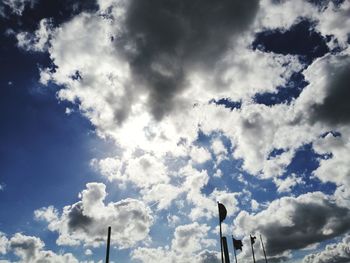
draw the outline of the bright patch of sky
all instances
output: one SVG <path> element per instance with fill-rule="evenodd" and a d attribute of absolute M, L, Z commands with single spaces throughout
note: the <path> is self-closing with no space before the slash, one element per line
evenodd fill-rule
<path fill-rule="evenodd" d="M 350 1 L 272 0 L 173 1 L 159 0 L 43 1 L 7 0 L 0 3 L 0 73 L 0 262 L 99 262 L 104 260 L 107 227 L 112 225 L 111 258 L 117 262 L 220 262 L 220 254 L 217 200 L 225 205 L 228 213 L 223 225 L 223 233 L 231 243 L 231 235 L 243 240 L 243 251 L 237 254 L 239 262 L 251 262 L 249 235 L 262 235 L 270 262 L 327 262 L 331 257 L 334 262 L 349 262 L 350 199 L 350 117 L 349 97 L 350 65 Z M 264 259 L 259 239 L 255 245 L 257 259 Z"/>

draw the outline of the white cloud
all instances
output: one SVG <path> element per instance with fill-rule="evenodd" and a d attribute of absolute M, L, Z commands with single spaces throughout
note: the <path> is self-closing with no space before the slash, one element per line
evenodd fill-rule
<path fill-rule="evenodd" d="M 317 153 L 322 154 L 332 154 L 331 158 L 325 159 L 321 159 L 319 167 L 313 172 L 318 178 L 324 182 L 332 182 L 338 185 L 345 185 L 346 187 L 350 187 L 350 169 L 348 165 L 350 160 L 350 142 L 347 135 L 350 132 L 345 130 L 343 135 L 338 137 L 334 137 L 330 132 L 323 138 L 318 139 L 314 144 L 314 148 Z"/>
<path fill-rule="evenodd" d="M 217 138 L 215 138 L 211 143 L 211 147 L 215 155 L 223 154 L 227 154 L 227 150 L 222 141 L 223 140 L 221 140 Z"/>
<path fill-rule="evenodd" d="M 143 195 L 143 199 L 148 203 L 153 202 L 157 202 L 157 208 L 160 210 L 169 208 L 170 205 L 172 201 L 176 199 L 180 194 L 184 192 L 181 188 L 174 186 L 170 184 L 158 184 L 149 189 L 142 190 L 141 193 Z"/>
<path fill-rule="evenodd" d="M 215 177 L 220 177 L 218 178 L 222 177 L 223 173 L 221 169 L 217 169 L 215 173 L 212 175 Z"/>
<path fill-rule="evenodd" d="M 80 193 L 81 201 L 68 206 L 64 207 L 61 216 L 53 207 L 43 208 L 34 212 L 37 219 L 48 221 L 48 230 L 58 232 L 59 236 L 57 240 L 57 245 L 77 245 L 81 243 L 91 246 L 99 246 L 104 242 L 107 231 L 107 226 L 111 226 L 113 234 L 111 242 L 119 247 L 123 248 L 132 247 L 139 241 L 146 239 L 153 221 L 150 209 L 143 203 L 137 200 L 128 198 L 114 203 L 112 201 L 105 206 L 104 201 L 106 196 L 105 185 L 101 183 L 88 183 L 86 189 Z"/>
<path fill-rule="evenodd" d="M 18 41 L 17 46 L 27 51 L 44 52 L 48 50 L 49 46 L 49 42 L 52 34 L 53 34 L 52 27 L 52 21 L 49 19 L 42 19 L 39 24 L 39 28 L 32 34 L 27 32 L 21 32 L 16 35 L 17 41 Z"/>
<path fill-rule="evenodd" d="M 85 255 L 89 256 L 93 255 L 93 251 L 92 253 L 91 249 L 86 249 L 84 253 Z"/>
<path fill-rule="evenodd" d="M 155 122 L 148 108 L 147 100 L 149 95 L 143 87 L 135 83 L 131 74 L 129 64 L 117 48 L 117 44 L 109 40 L 112 35 L 118 42 L 118 36 L 122 33 L 124 20 L 123 3 L 114 4 L 111 12 L 115 11 L 114 20 L 103 18 L 95 14 L 82 14 L 56 29 L 51 42 L 50 55 L 57 67 L 54 72 L 42 70 L 43 82 L 51 78 L 54 82 L 66 86 L 59 93 L 59 98 L 73 102 L 79 101 L 80 109 L 96 127 L 99 135 L 113 137 L 122 148 L 131 153 L 138 148 L 158 156 L 164 156 L 168 151 L 177 156 L 187 154 L 186 148 L 196 139 L 199 124 L 204 121 L 211 124 L 211 131 L 224 130 L 228 123 L 226 119 L 223 123 L 214 120 L 216 114 L 203 115 L 200 111 L 214 110 L 206 105 L 208 101 L 214 98 L 227 97 L 237 100 L 244 98 L 248 100 L 257 92 L 276 91 L 277 85 L 283 85 L 292 73 L 301 68 L 299 63 L 295 57 L 279 55 L 252 50 L 248 47 L 252 37 L 243 36 L 235 42 L 235 49 L 229 49 L 221 61 L 214 70 L 215 79 L 210 80 L 209 74 L 204 74 L 196 70 L 190 72 L 188 78 L 188 87 L 179 96 L 180 105 L 163 118 L 161 122 Z M 239 116 L 232 118 L 238 126 L 236 131 L 232 131 L 233 127 L 226 131 L 231 138 L 235 137 L 235 144 L 238 144 L 236 158 L 245 158 L 245 168 L 252 172 L 256 173 L 264 167 L 261 163 L 269 150 L 267 146 L 271 141 L 271 137 L 253 131 L 245 133 L 244 117 L 254 122 L 252 115 L 257 114 L 248 112 L 254 110 L 252 105 L 232 115 L 242 115 L 242 122 L 239 121 Z M 209 159 L 209 155 L 202 150 L 198 152 L 198 148 L 194 148 L 190 155 L 199 162 Z M 267 139 L 255 145 L 248 134 L 260 136 Z M 267 128 L 271 121 L 262 119 L 257 126 L 265 122 L 267 127 L 261 130 L 273 134 L 273 127 Z M 80 80 L 71 79 L 79 71 Z M 221 146 L 216 141 L 215 151 L 219 151 Z M 187 144 L 178 144 L 182 138 Z M 192 107 L 196 101 L 200 107 Z M 267 108 L 263 113 L 270 111 L 278 112 Z M 226 109 L 227 115 L 232 113 Z M 219 84 L 223 88 L 216 88 Z M 203 159 L 197 158 L 203 155 Z"/>
<path fill-rule="evenodd" d="M 202 147 L 198 147 L 194 146 L 191 149 L 190 156 L 192 160 L 196 163 L 203 163 L 211 159 L 211 155 L 208 150 Z"/>
<path fill-rule="evenodd" d="M 156 157 L 146 154 L 139 157 L 133 158 L 135 159 L 130 159 L 126 166 L 125 170 L 125 174 L 129 179 L 131 181 L 135 183 L 138 187 L 143 188 L 151 187 L 153 185 L 161 183 L 168 183 L 170 179 L 168 175 L 166 167 L 160 159 L 159 161 Z"/>
<path fill-rule="evenodd" d="M 217 201 L 222 203 L 227 207 L 228 216 L 235 214 L 239 210 L 237 197 L 241 194 L 237 193 L 231 193 L 226 191 L 222 191 L 215 189 L 207 196 L 201 192 L 204 186 L 208 183 L 209 177 L 205 170 L 199 171 L 190 166 L 185 166 L 180 172 L 182 176 L 186 179 L 181 187 L 187 193 L 186 198 L 189 204 L 192 204 L 193 206 L 189 215 L 192 220 L 195 220 L 204 217 L 210 220 L 213 216 L 217 216 Z"/>
<path fill-rule="evenodd" d="M 258 15 L 256 22 L 256 27 L 260 30 L 264 28 L 273 29 L 277 28 L 288 29 L 296 22 L 298 18 L 303 17 L 310 18 L 317 12 L 317 8 L 308 1 L 300 0 L 284 0 L 280 1 L 268 0 L 262 0 L 260 4 L 261 4 L 261 9 Z"/>
<path fill-rule="evenodd" d="M 4 17 L 6 17 L 6 15 L 3 10 L 5 5 L 9 7 L 12 13 L 20 16 L 28 4 L 32 9 L 37 1 L 35 0 L 3 0 L 1 4 L 0 5 L 0 11 L 2 8 L 2 12 L 0 12 L 0 14 Z"/>
<path fill-rule="evenodd" d="M 0 232 L 0 254 L 6 254 L 8 247 L 8 240 L 4 233 Z"/>
<path fill-rule="evenodd" d="M 299 234 L 309 239 L 304 243 L 297 239 L 297 246 L 302 247 L 334 236 L 331 232 L 337 233 L 332 224 L 344 226 L 328 213 L 333 205 L 335 210 L 343 212 L 345 191 L 340 191 L 344 185 L 348 186 L 348 138 L 350 134 L 347 123 L 338 123 L 334 126 L 313 115 L 318 106 L 323 105 L 330 92 L 336 73 L 350 62 L 344 41 L 348 28 L 334 29 L 340 24 L 348 24 L 347 11 L 350 5 L 344 4 L 337 10 L 330 5 L 321 11 L 307 0 L 283 1 L 262 0 L 256 19 L 249 15 L 252 25 L 233 39 L 230 44 L 215 62 L 210 61 L 210 74 L 197 65 L 202 63 L 190 61 L 184 66 L 186 74 L 180 88 L 161 89 L 142 71 L 135 71 L 135 59 L 141 52 L 137 41 L 126 39 L 125 31 L 128 27 L 128 1 L 99 1 L 100 10 L 95 13 L 82 13 L 53 30 L 44 19 L 34 34 L 22 33 L 18 34 L 19 45 L 28 50 L 47 50 L 56 69 L 41 69 L 41 82 L 46 85 L 50 80 L 65 87 L 58 92 L 59 99 L 78 104 L 80 110 L 96 128 L 98 135 L 104 138 L 111 138 L 120 151 L 117 155 L 93 162 L 99 170 L 108 180 L 117 182 L 123 191 L 129 183 L 137 187 L 139 200 L 129 199 L 105 204 L 106 191 L 103 184 L 91 183 L 81 192 L 80 201 L 64 208 L 61 214 L 53 207 L 36 210 L 36 217 L 48 221 L 50 231 L 57 231 L 59 235 L 58 244 L 84 244 L 98 246 L 104 240 L 106 229 L 100 226 L 112 224 L 112 231 L 117 231 L 113 243 L 120 247 L 133 247 L 137 242 L 147 239 L 153 220 L 150 210 L 144 203 L 157 206 L 157 210 L 168 209 L 174 200 L 181 213 L 185 205 L 189 204 L 191 211 L 187 216 L 193 220 L 210 219 L 217 215 L 216 201 L 224 202 L 228 210 L 228 217 L 239 211 L 238 194 L 217 188 L 210 194 L 204 194 L 203 190 L 209 181 L 208 172 L 195 170 L 191 165 L 204 163 L 212 158 L 218 163 L 225 158 L 235 158 L 243 161 L 243 169 L 249 173 L 265 179 L 272 179 L 280 192 L 288 192 L 297 184 L 303 183 L 299 176 L 292 175 L 283 180 L 279 178 L 293 159 L 299 147 L 311 142 L 317 154 L 331 153 L 333 157 L 322 161 L 314 174 L 324 182 L 330 181 L 338 184 L 336 205 L 331 198 L 320 193 L 314 193 L 295 198 L 291 197 L 273 201 L 266 210 L 251 215 L 242 211 L 236 221 L 242 233 L 258 230 L 270 232 L 273 225 L 276 229 L 287 228 L 299 233 L 299 228 L 303 230 L 302 220 L 296 216 L 305 207 L 317 207 L 326 213 L 324 217 L 327 224 L 315 234 L 307 232 Z M 292 74 L 304 68 L 296 56 L 268 53 L 250 48 L 255 32 L 271 28 L 286 30 L 298 20 L 301 15 L 319 21 L 315 28 L 324 35 L 333 33 L 345 48 L 341 54 L 328 55 L 313 62 L 303 73 L 310 84 L 306 86 L 299 97 L 287 104 L 269 106 L 256 104 L 252 99 L 256 93 L 277 93 L 277 87 L 285 85 Z M 186 253 L 205 263 L 204 257 L 215 257 L 215 252 L 199 253 L 199 249 L 209 244 L 201 234 L 208 226 L 196 225 L 199 230 L 189 237 L 193 225 L 177 226 L 171 250 L 167 248 L 140 248 L 134 251 L 133 257 L 148 262 L 154 262 L 156 258 L 170 258 L 178 262 L 187 262 L 177 254 Z M 176 75 L 178 58 L 158 51 L 155 61 L 144 67 L 162 79 Z M 224 136 L 232 143 L 233 156 L 227 156 L 228 152 L 220 138 L 212 139 L 210 147 L 214 157 L 206 148 L 195 146 L 199 130 L 209 136 L 214 133 Z M 208 101 L 221 98 L 229 98 L 242 104 L 241 108 L 231 110 Z M 334 138 L 319 136 L 335 127 L 343 136 Z M 280 254 L 293 248 L 281 242 L 273 253 Z M 189 157 L 190 161 L 175 165 L 170 168 L 169 159 L 180 161 Z M 274 233 L 268 244 L 283 240 L 279 234 Z M 181 223 L 173 214 L 167 220 L 174 226 Z M 251 200 L 251 206 L 254 211 L 260 209 L 257 200 Z M 274 156 L 270 156 L 275 149 L 282 149 L 284 153 Z M 180 249 L 182 243 L 190 246 L 189 250 Z M 317 221 L 311 213 L 304 217 Z M 218 170 L 214 176 L 226 176 Z"/>
<path fill-rule="evenodd" d="M 350 19 L 349 15 L 350 9 L 350 5 L 349 1 L 344 1 L 340 6 L 336 7 L 332 1 L 329 1 L 327 8 L 320 14 L 318 18 L 319 22 L 316 28 L 324 35 L 332 35 L 337 39 L 337 44 L 344 48 L 348 46 L 348 43 L 347 43 L 350 25 Z M 333 43 L 335 42 L 330 42 Z"/>
<path fill-rule="evenodd" d="M 257 211 L 259 209 L 260 205 L 255 199 L 252 199 L 251 202 L 251 207 L 252 211 Z"/>
<path fill-rule="evenodd" d="M 227 159 L 227 153 L 228 153 L 226 148 L 222 141 L 218 138 L 214 138 L 211 142 L 211 148 L 213 152 L 216 159 L 216 165 L 219 165 L 223 160 Z M 219 170 L 217 172 L 221 173 L 219 171 Z M 216 176 L 218 175 L 213 175 Z"/>
<path fill-rule="evenodd" d="M 302 178 L 297 176 L 296 174 L 292 174 L 290 175 L 284 179 L 274 178 L 274 183 L 276 184 L 278 193 L 289 192 L 291 192 L 293 187 L 299 184 L 305 184 L 305 183 Z"/>
<path fill-rule="evenodd" d="M 78 263 L 78 260 L 70 253 L 63 253 L 57 254 L 49 250 L 44 250 L 44 245 L 43 241 L 36 237 L 32 236 L 27 236 L 20 233 L 15 233 L 8 242 L 9 249 L 14 252 L 14 254 L 20 258 L 20 262 L 32 263 L 39 262 L 57 262 L 74 263 Z"/>
<path fill-rule="evenodd" d="M 191 224 L 183 225 L 179 226 L 175 229 L 174 236 L 171 243 L 171 247 L 166 247 L 150 248 L 142 247 L 135 249 L 132 253 L 132 258 L 137 259 L 144 263 L 150 263 L 156 261 L 163 263 L 172 262 L 181 262 L 188 263 L 186 262 L 206 263 L 209 257 L 212 260 L 217 258 L 217 252 L 207 251 L 205 248 L 216 245 L 216 240 L 208 239 L 207 236 L 209 230 L 209 226 L 196 223 Z"/>

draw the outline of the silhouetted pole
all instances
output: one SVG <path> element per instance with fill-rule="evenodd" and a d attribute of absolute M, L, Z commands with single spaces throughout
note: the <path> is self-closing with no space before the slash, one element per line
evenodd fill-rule
<path fill-rule="evenodd" d="M 252 254 L 253 258 L 253 262 L 256 263 L 255 259 L 254 248 L 253 250 L 253 245 L 255 242 L 256 237 L 252 237 L 250 234 L 251 244 Z"/>
<path fill-rule="evenodd" d="M 234 238 L 232 234 L 233 248 L 234 252 L 235 262 L 238 263 L 237 260 L 236 252 L 236 248 L 234 244 Z"/>
<path fill-rule="evenodd" d="M 220 240 L 221 256 L 221 262 L 224 263 L 223 254 L 222 239 L 222 233 L 221 220 L 220 211 L 219 202 L 217 202 L 218 204 L 219 218 L 220 234 Z"/>
<path fill-rule="evenodd" d="M 222 241 L 223 247 L 225 258 L 225 263 L 230 263 L 229 254 L 228 250 L 227 241 L 226 237 L 222 237 Z"/>
<path fill-rule="evenodd" d="M 106 263 L 109 263 L 109 259 L 110 243 L 111 232 L 111 228 L 109 225 L 108 230 L 107 243 L 106 258 Z"/>
<path fill-rule="evenodd" d="M 260 233 L 260 238 L 262 246 L 265 259 L 265 262 L 268 263 L 266 255 L 266 253 L 264 245 L 261 234 Z"/>

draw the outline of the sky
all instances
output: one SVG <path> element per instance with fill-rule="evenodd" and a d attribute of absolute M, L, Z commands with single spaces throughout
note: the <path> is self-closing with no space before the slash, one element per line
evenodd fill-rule
<path fill-rule="evenodd" d="M 200 0 L 68 0 L 56 1 L 34 0 L 1 0 L 0 8 L 0 262 L 104 262 L 108 226 L 112 227 L 110 262 L 138 263 L 169 262 L 220 263 L 220 255 L 218 201 L 226 206 L 227 216 L 222 225 L 223 235 L 227 237 L 231 259 L 233 261 L 232 236 L 243 241 L 243 251 L 237 251 L 238 262 L 252 262 L 249 234 L 257 237 L 254 247 L 257 262 L 264 262 L 260 236 L 264 242 L 269 262 L 333 263 L 350 262 L 350 86 L 350 0 L 340 0 Z"/>

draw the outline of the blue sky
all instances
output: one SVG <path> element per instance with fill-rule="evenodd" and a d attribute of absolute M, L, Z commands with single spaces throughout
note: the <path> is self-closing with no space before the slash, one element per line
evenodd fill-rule
<path fill-rule="evenodd" d="M 0 262 L 99 262 L 104 260 L 107 226 L 112 226 L 111 260 L 118 262 L 184 262 L 213 263 L 220 262 L 218 227 L 217 201 L 223 203 L 229 212 L 222 228 L 231 248 L 231 235 L 243 240 L 243 251 L 238 253 L 238 262 L 251 262 L 249 234 L 263 236 L 270 262 L 349 262 L 350 183 L 348 163 L 350 158 L 348 90 L 350 62 L 349 48 L 350 4 L 346 1 L 269 0 L 239 1 L 126 1 L 122 0 L 80 1 L 66 0 L 55 3 L 41 0 L 5 0 L 0 5 L 0 93 Z M 258 239 L 255 246 L 258 263 L 264 258 Z"/>

